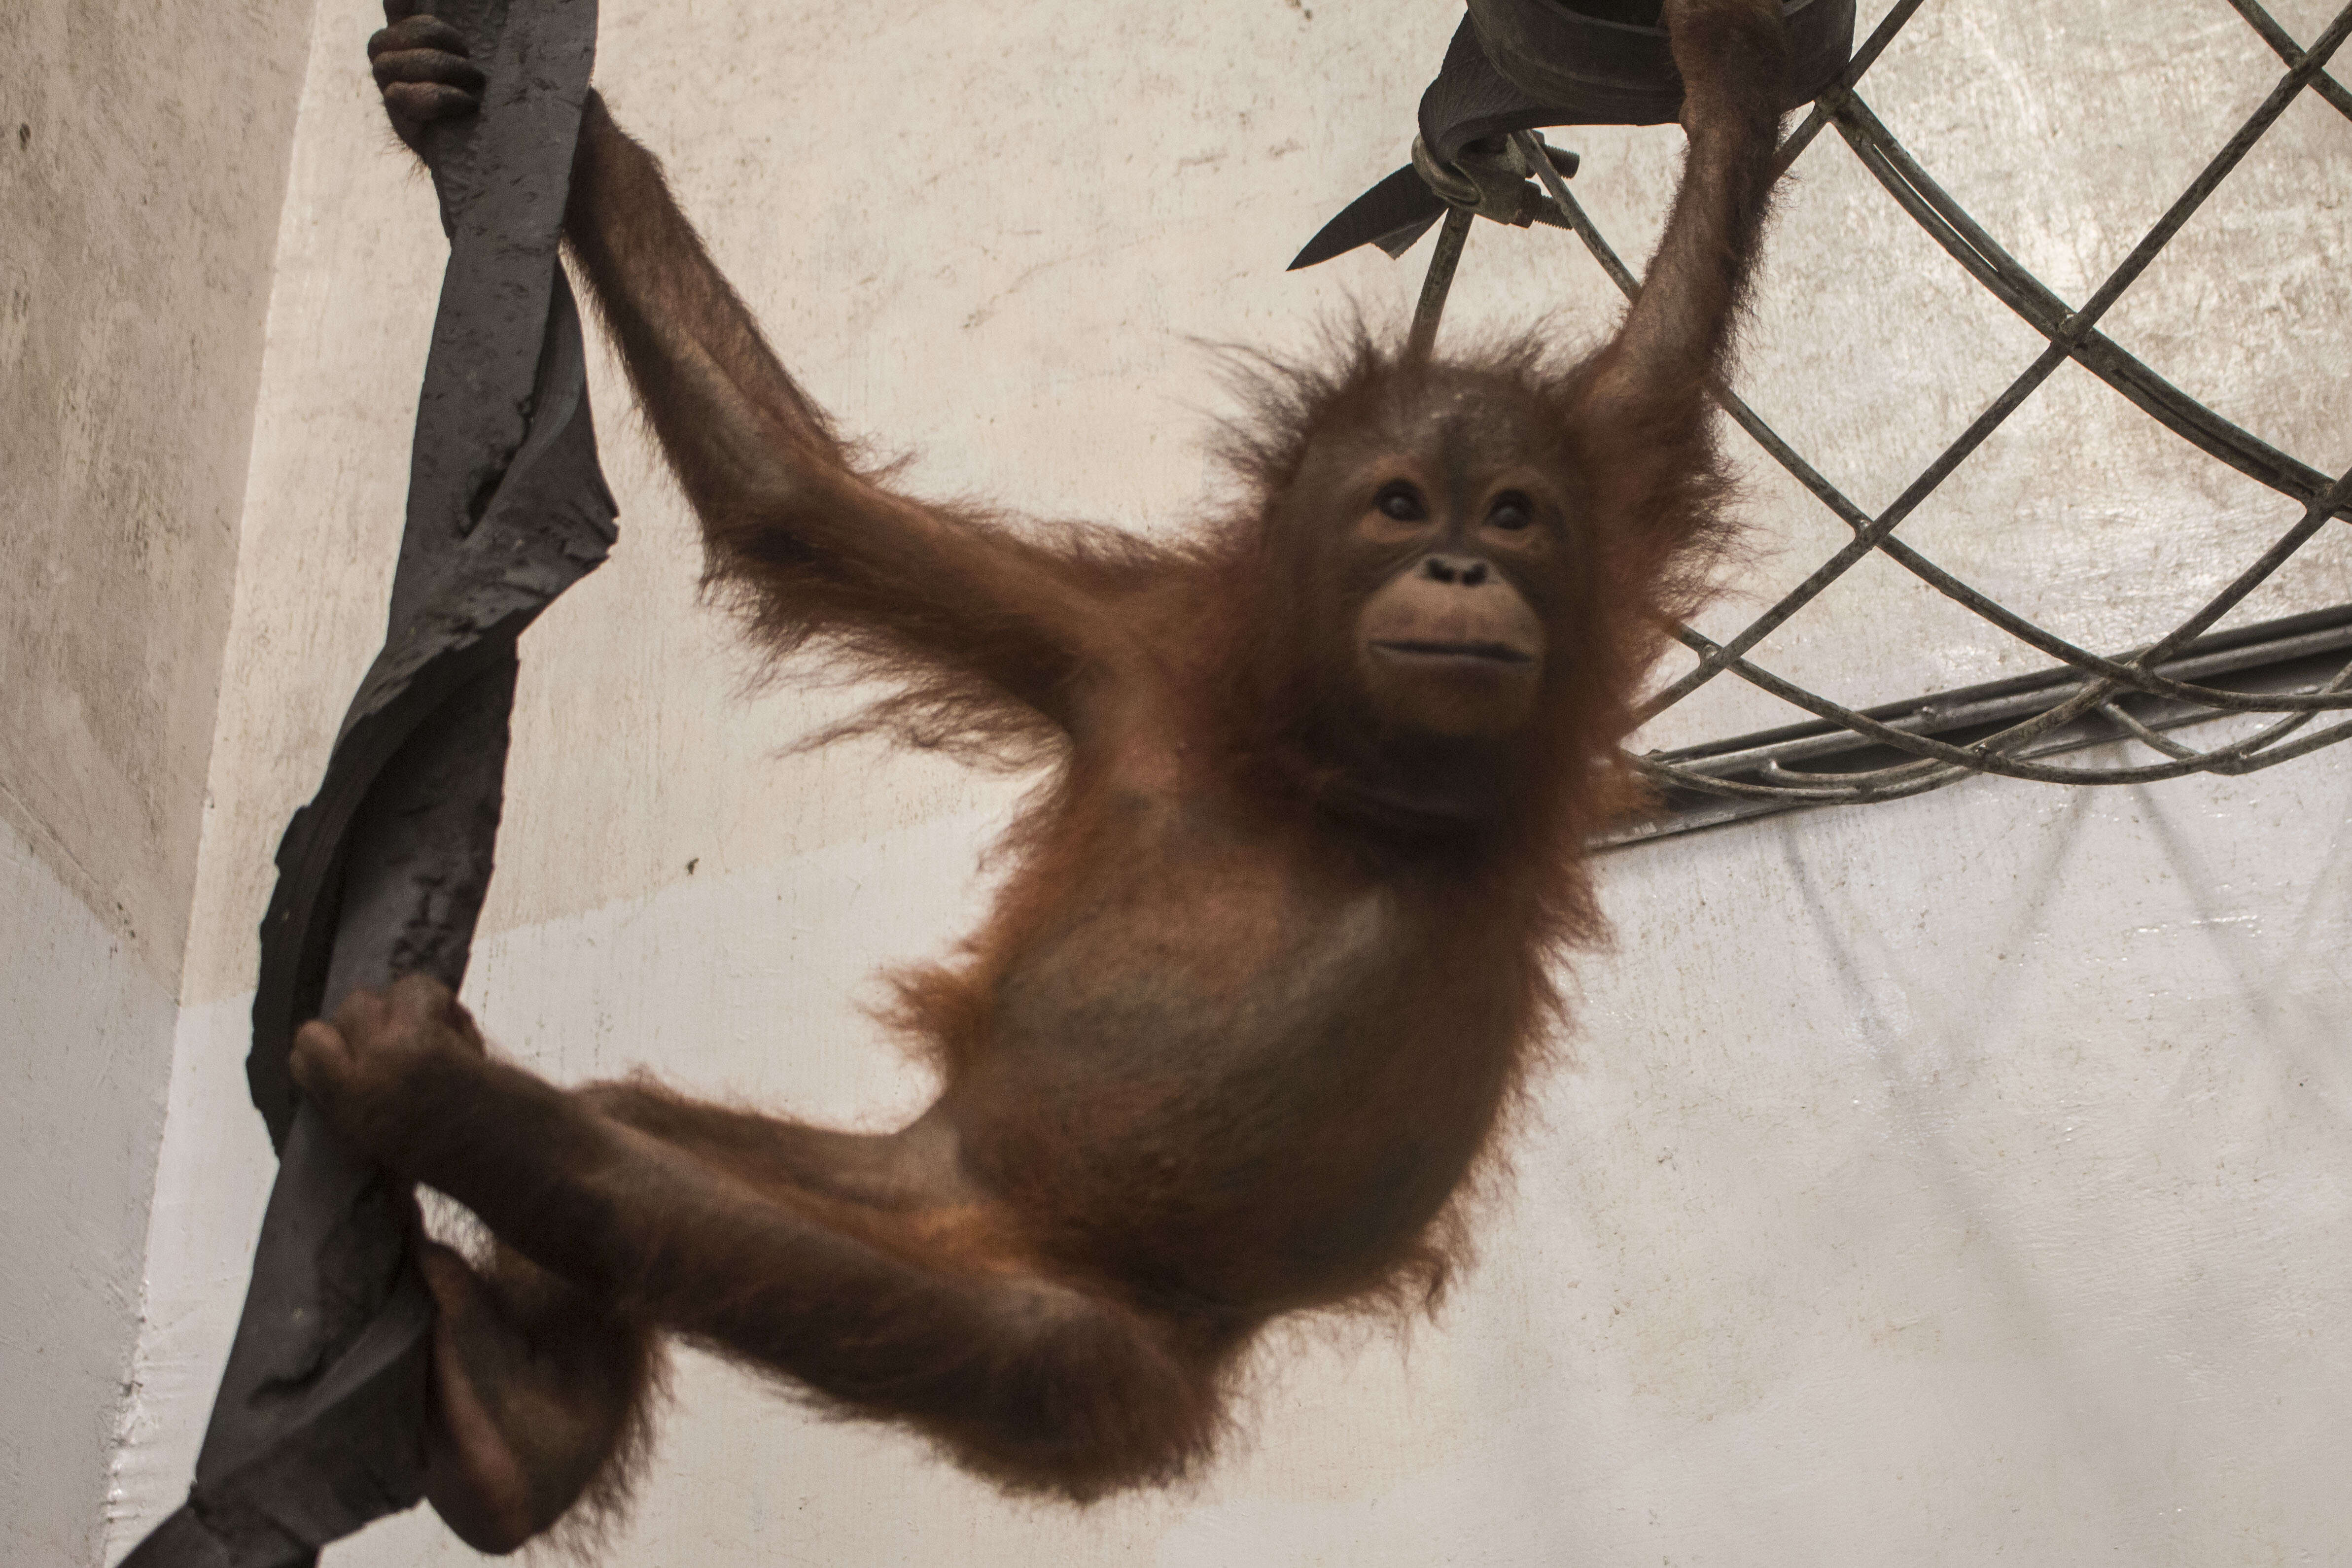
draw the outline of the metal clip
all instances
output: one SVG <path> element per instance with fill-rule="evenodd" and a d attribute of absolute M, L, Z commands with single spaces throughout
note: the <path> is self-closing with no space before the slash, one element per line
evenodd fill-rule
<path fill-rule="evenodd" d="M 1515 139 L 1471 143 L 1451 163 L 1438 161 L 1418 135 L 1412 144 L 1412 167 L 1432 191 L 1450 205 L 1513 227 L 1528 227 L 1547 204 L 1547 196 L 1528 179 L 1536 172 Z M 1563 176 L 1573 176 L 1579 161 L 1576 153 L 1542 149 Z"/>

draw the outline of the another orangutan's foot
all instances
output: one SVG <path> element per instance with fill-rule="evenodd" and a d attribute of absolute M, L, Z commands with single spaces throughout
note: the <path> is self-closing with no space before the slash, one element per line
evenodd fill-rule
<path fill-rule="evenodd" d="M 551 1527 L 587 1491 L 623 1448 L 643 1375 L 644 1346 L 613 1325 L 549 1324 L 536 1336 L 509 1320 L 488 1284 L 454 1250 L 427 1243 L 418 1260 L 439 1311 L 433 1352 L 434 1400 L 427 1430 L 426 1496 L 437 1513 L 462 1540 L 481 1552 L 508 1553 Z"/>

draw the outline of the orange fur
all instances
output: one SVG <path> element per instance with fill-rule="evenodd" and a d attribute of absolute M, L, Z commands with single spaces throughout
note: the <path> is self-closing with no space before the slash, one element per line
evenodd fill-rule
<path fill-rule="evenodd" d="M 1398 1312 L 1435 1302 L 1465 1248 L 1464 1206 L 1498 1170 L 1497 1140 L 1562 1012 L 1555 965 L 1603 929 L 1583 846 L 1636 794 L 1617 750 L 1669 620 L 1690 610 L 1729 538 L 1704 389 L 1722 370 L 1764 211 L 1780 46 L 1773 8 L 1759 0 L 1668 0 L 1691 99 L 1692 153 L 1665 238 L 1623 329 L 1589 358 L 1557 358 L 1529 336 L 1436 361 L 1391 353 L 1358 325 L 1310 365 L 1244 362 L 1244 412 L 1223 441 L 1244 497 L 1177 546 L 910 498 L 854 452 L 784 371 L 671 200 L 657 163 L 589 104 L 566 234 L 707 542 L 707 585 L 776 656 L 805 651 L 895 693 L 844 727 L 1051 768 L 1007 841 L 1009 873 L 989 918 L 949 962 L 898 976 L 889 1020 L 930 1052 L 944 1080 L 939 1103 L 900 1134 L 861 1137 L 682 1098 L 646 1081 L 565 1092 L 482 1055 L 428 984 L 357 1005 L 296 1053 L 304 1090 L 376 1157 L 456 1197 L 564 1289 L 510 1303 L 530 1335 L 578 1361 L 583 1389 L 649 1376 L 648 1335 L 667 1330 L 775 1374 L 829 1413 L 899 1423 L 1005 1487 L 1081 1500 L 1192 1474 L 1213 1448 L 1241 1355 L 1270 1322 L 1304 1310 Z M 520 1430 L 512 1444 L 544 1490 L 640 1447 L 635 1415 L 573 1452 L 541 1456 Z M 1445 703 L 1499 703 L 1504 718 L 1459 723 Z"/>

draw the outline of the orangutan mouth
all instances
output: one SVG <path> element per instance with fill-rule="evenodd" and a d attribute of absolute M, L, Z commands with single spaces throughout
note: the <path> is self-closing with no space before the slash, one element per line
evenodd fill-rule
<path fill-rule="evenodd" d="M 1444 643 L 1419 641 L 1381 641 L 1372 645 L 1380 651 L 1419 658 L 1468 659 L 1511 664 L 1527 664 L 1534 662 L 1530 654 L 1504 643 L 1489 642 L 1471 643 Z"/>

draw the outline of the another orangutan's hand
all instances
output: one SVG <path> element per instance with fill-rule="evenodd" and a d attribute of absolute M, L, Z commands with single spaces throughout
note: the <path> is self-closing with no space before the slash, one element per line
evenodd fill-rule
<path fill-rule="evenodd" d="M 410 974 L 383 992 L 357 989 L 343 1000 L 331 1021 L 314 1020 L 303 1026 L 293 1040 L 289 1067 L 297 1084 L 339 1130 L 394 1169 L 404 1168 L 403 1155 L 430 1125 L 440 1094 L 472 1077 L 488 1055 L 482 1036 L 470 1016 L 445 986 L 426 976 Z"/>
<path fill-rule="evenodd" d="M 467 43 L 455 28 L 420 9 L 421 0 L 384 0 L 389 26 L 372 36 L 366 47 L 394 131 L 413 149 L 426 124 L 437 120 L 477 113 L 485 78 L 470 60 Z"/>

